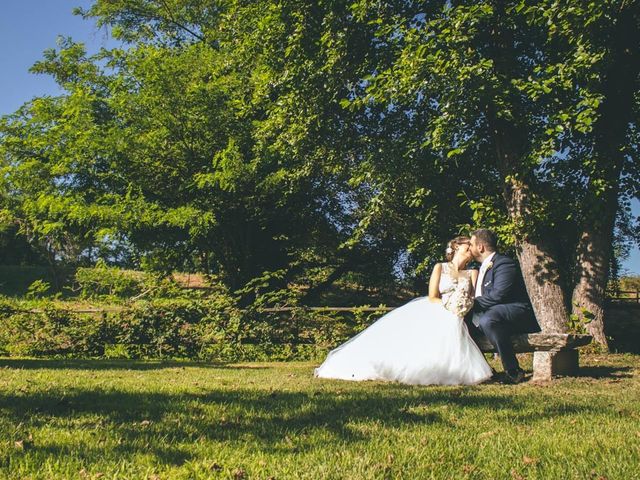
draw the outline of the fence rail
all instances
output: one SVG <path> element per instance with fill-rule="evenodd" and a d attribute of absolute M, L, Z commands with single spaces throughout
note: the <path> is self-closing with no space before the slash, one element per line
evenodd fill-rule
<path fill-rule="evenodd" d="M 290 312 L 298 310 L 308 311 L 331 312 L 379 312 L 390 311 L 398 307 L 383 306 L 378 307 L 282 307 L 260 308 L 256 310 L 259 312 L 271 313 Z M 125 309 L 124 305 L 116 307 L 95 308 L 65 309 L 64 310 L 71 313 L 86 314 L 97 314 L 119 312 Z M 46 310 L 40 309 L 30 309 L 26 310 L 16 310 L 21 313 L 45 313 Z"/>
<path fill-rule="evenodd" d="M 612 301 L 627 302 L 640 303 L 640 288 L 635 290 L 628 290 L 618 291 L 613 295 L 609 295 L 608 299 Z"/>
<path fill-rule="evenodd" d="M 270 313 L 289 312 L 297 310 L 330 312 L 367 312 L 390 311 L 398 307 L 382 306 L 380 307 L 278 307 L 257 309 L 258 311 Z"/>
<path fill-rule="evenodd" d="M 260 312 L 269 313 L 279 313 L 292 312 L 298 310 L 306 311 L 329 312 L 388 312 L 398 307 L 396 306 L 362 307 L 333 307 L 329 306 L 323 307 L 273 307 L 256 309 Z M 614 295 L 608 295 L 608 300 L 617 302 L 634 303 L 640 304 L 640 289 L 638 290 L 629 290 L 619 291 Z M 116 306 L 114 307 L 92 308 L 65 309 L 70 313 L 87 314 L 97 314 L 118 312 L 123 310 L 126 306 Z M 23 313 L 44 313 L 46 310 L 38 309 L 31 309 L 27 310 L 18 310 Z"/>

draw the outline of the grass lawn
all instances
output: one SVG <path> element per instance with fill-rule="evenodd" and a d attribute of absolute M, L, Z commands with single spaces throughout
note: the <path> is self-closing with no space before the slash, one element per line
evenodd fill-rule
<path fill-rule="evenodd" d="M 0 359 L 0 478 L 138 478 L 161 479 L 203 478 L 262 479 L 476 478 L 497 479 L 640 479 L 640 355 L 583 355 L 582 377 L 560 379 L 549 384 L 524 383 L 515 387 L 494 383 L 470 387 L 417 387 L 375 382 L 354 383 L 313 379 L 311 363 L 276 363 L 221 365 L 172 362 Z M 524 365 L 530 367 L 530 357 L 524 357 Z"/>

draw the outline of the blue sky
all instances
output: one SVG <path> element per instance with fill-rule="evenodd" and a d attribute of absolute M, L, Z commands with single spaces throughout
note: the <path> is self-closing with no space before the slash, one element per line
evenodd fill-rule
<path fill-rule="evenodd" d="M 57 36 L 70 36 L 76 41 L 84 42 L 90 52 L 96 52 L 102 47 L 110 47 L 116 45 L 105 30 L 100 30 L 92 23 L 72 14 L 73 8 L 78 6 L 87 8 L 93 2 L 90 0 L 14 0 L 3 2 L 0 18 L 0 63 L 2 70 L 0 77 L 0 115 L 11 113 L 26 101 L 45 94 L 55 95 L 60 92 L 52 78 L 32 74 L 27 71 L 31 65 L 42 57 L 42 52 L 48 48 L 55 48 Z M 635 246 L 630 256 L 623 264 L 623 269 L 630 273 L 640 274 L 640 250 Z M 634 200 L 633 207 L 636 214 L 640 214 L 640 201 Z"/>
<path fill-rule="evenodd" d="M 50 77 L 31 74 L 27 71 L 42 55 L 43 51 L 48 48 L 55 48 L 58 35 L 71 36 L 74 40 L 84 42 L 92 53 L 103 47 L 115 46 L 114 40 L 110 40 L 105 30 L 98 30 L 93 22 L 84 20 L 80 17 L 72 14 L 73 8 L 79 6 L 87 8 L 92 2 L 88 0 L 13 0 L 3 2 L 0 18 L 0 63 L 2 70 L 0 77 L 0 114 L 6 114 L 14 111 L 25 102 L 36 96 L 47 94 L 55 94 L 59 92 L 55 83 Z"/>

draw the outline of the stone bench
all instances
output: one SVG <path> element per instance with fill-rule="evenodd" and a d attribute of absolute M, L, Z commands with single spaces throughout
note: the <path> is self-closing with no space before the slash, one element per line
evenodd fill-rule
<path fill-rule="evenodd" d="M 552 333 L 535 333 L 517 335 L 512 337 L 515 353 L 533 352 L 533 381 L 549 381 L 555 376 L 569 376 L 578 374 L 579 354 L 576 348 L 589 344 L 592 340 L 592 336 L 587 335 Z M 495 352 L 493 345 L 484 337 L 480 337 L 474 339 L 483 352 Z"/>

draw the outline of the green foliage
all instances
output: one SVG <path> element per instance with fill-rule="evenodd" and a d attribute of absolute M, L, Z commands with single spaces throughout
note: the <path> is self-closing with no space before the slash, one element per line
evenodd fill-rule
<path fill-rule="evenodd" d="M 108 259 L 114 246 L 123 245 L 125 253 L 113 263 L 156 271 L 195 270 L 218 274 L 232 290 L 265 273 L 286 270 L 288 282 L 308 269 L 325 268 L 330 273 L 361 269 L 364 278 L 390 278 L 401 241 L 385 247 L 380 242 L 358 241 L 340 249 L 363 217 L 355 205 L 369 203 L 369 186 L 360 186 L 355 193 L 348 183 L 355 155 L 376 149 L 369 136 L 357 133 L 362 117 L 340 107 L 339 101 L 371 66 L 373 27 L 354 19 L 349 5 L 257 4 L 231 3 L 212 14 L 206 6 L 193 4 L 182 9 L 176 1 L 159 9 L 151 2 L 96 2 L 85 14 L 113 27 L 115 36 L 134 42 L 126 50 L 116 49 L 89 58 L 81 45 L 62 38 L 58 50 L 49 50 L 32 70 L 53 76 L 67 92 L 62 97 L 37 99 L 1 122 L 2 150 L 12 162 L 6 181 L 17 194 L 13 211 L 34 244 L 45 245 L 66 262 L 92 263 L 96 254 Z M 387 225 L 383 236 L 391 240 L 393 225 Z"/>
<path fill-rule="evenodd" d="M 575 334 L 588 334 L 587 326 L 593 319 L 593 314 L 586 309 L 582 308 L 584 309 L 580 309 L 580 314 L 576 313 L 572 313 L 569 317 L 567 324 L 567 332 Z"/>
<path fill-rule="evenodd" d="M 205 292 L 183 288 L 171 275 L 167 276 L 153 272 L 147 272 L 123 269 L 107 265 L 104 261 L 99 260 L 94 267 L 80 267 L 75 271 L 73 285 L 68 288 L 75 293 L 82 299 L 86 299 L 121 302 L 122 300 L 133 301 L 139 298 L 168 299 L 193 299 L 201 297 Z"/>
<path fill-rule="evenodd" d="M 149 288 L 148 280 L 151 276 L 141 272 L 125 270 L 115 267 L 109 267 L 102 261 L 98 261 L 95 267 L 81 267 L 77 269 L 74 277 L 77 290 L 81 298 L 90 299 L 94 299 L 108 297 L 132 297 L 140 294 Z"/>
<path fill-rule="evenodd" d="M 42 280 L 38 279 L 29 285 L 26 295 L 27 298 L 40 298 L 45 296 L 49 292 L 51 288 L 50 284 Z"/>
<path fill-rule="evenodd" d="M 112 358 L 176 358 L 223 361 L 260 360 L 284 360 L 318 358 L 325 352 L 343 342 L 373 322 L 382 312 L 333 312 L 313 311 L 301 308 L 288 312 L 265 312 L 257 308 L 240 310 L 232 297 L 220 293 L 207 299 L 159 299 L 140 301 L 96 314 L 73 313 L 68 306 L 47 301 L 22 303 L 9 301 L 0 302 L 0 351 L 6 355 L 46 357 L 57 356 L 81 358 L 93 357 Z"/>
<path fill-rule="evenodd" d="M 191 358 L 197 357 L 198 349 L 198 339 L 196 329 L 197 324 L 203 320 L 204 313 L 199 305 L 182 304 L 178 302 L 163 302 L 159 305 L 146 302 L 126 309 L 116 317 L 117 327 L 119 331 L 115 336 L 114 343 L 125 346 L 129 357 L 136 358 L 170 358 L 174 357 Z"/>
<path fill-rule="evenodd" d="M 636 291 L 640 290 L 640 276 L 625 276 L 618 279 L 619 290 L 626 291 Z"/>
<path fill-rule="evenodd" d="M 75 315 L 63 309 L 47 306 L 42 313 L 35 314 L 27 311 L 2 312 L 2 322 L 0 328 L 0 349 L 5 355 L 24 356 L 64 356 L 93 357 L 102 355 L 105 341 L 108 337 L 107 330 L 105 323 L 86 316 Z"/>
<path fill-rule="evenodd" d="M 12 316 L 16 314 L 19 309 L 19 305 L 17 301 L 9 298 L 0 296 L 0 318 L 7 318 Z"/>
<path fill-rule="evenodd" d="M 88 56 L 83 45 L 64 37 L 33 66 L 33 72 L 52 76 L 65 92 L 61 96 L 37 98 L 0 120 L 0 244 L 22 261 L 87 267 L 102 258 L 109 265 L 154 272 L 195 271 L 215 275 L 247 305 L 263 306 L 311 304 L 345 278 L 357 278 L 364 288 L 383 288 L 402 279 L 407 288 L 422 292 L 432 265 L 443 258 L 443 245 L 452 237 L 480 226 L 496 228 L 503 246 L 513 250 L 525 242 L 540 245 L 562 275 L 549 275 L 570 290 L 581 271 L 574 252 L 586 229 L 594 225 L 605 236 L 613 232 L 616 214 L 637 194 L 640 177 L 636 160 L 639 145 L 636 35 L 629 35 L 640 16 L 638 2 L 618 0 L 586 3 L 578 1 L 380 2 L 310 2 L 261 0 L 241 2 L 95 0 L 81 15 L 111 29 L 127 46 Z M 163 289 L 101 265 L 96 271 L 78 270 L 84 297 L 100 295 L 134 296 Z M 605 239 L 597 250 L 606 261 L 611 243 Z M 619 228 L 621 235 L 631 239 L 638 228 Z"/>

